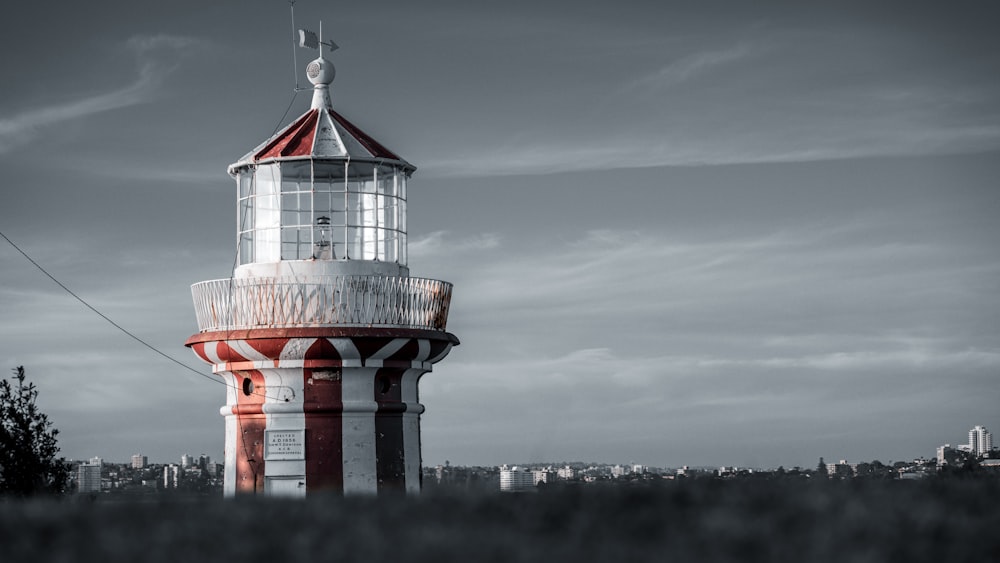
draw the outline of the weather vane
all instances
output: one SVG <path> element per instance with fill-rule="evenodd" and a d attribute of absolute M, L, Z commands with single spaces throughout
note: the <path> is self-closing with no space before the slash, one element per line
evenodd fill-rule
<path fill-rule="evenodd" d="M 334 41 L 322 42 L 322 21 L 320 21 L 320 29 L 319 36 L 314 32 L 303 29 L 298 29 L 299 43 L 299 47 L 316 49 L 320 49 L 322 55 L 321 45 L 326 46 L 330 49 L 331 52 L 337 50 L 339 47 Z"/>
<path fill-rule="evenodd" d="M 319 23 L 319 35 L 313 32 L 305 29 L 297 29 L 295 25 L 294 12 L 294 8 L 295 0 L 289 0 L 293 35 L 293 71 L 295 78 L 295 91 L 304 90 L 299 86 L 298 77 L 299 72 L 297 61 L 297 55 L 295 41 L 297 36 L 298 42 L 298 47 L 316 49 L 320 50 L 320 57 L 322 57 L 322 46 L 328 47 L 331 53 L 340 47 L 331 40 L 324 42 L 322 30 L 322 19 Z"/>

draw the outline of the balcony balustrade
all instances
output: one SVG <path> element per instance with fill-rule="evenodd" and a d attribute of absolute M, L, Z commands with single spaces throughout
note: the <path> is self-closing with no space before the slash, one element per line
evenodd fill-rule
<path fill-rule="evenodd" d="M 351 276 L 311 276 L 304 278 L 236 278 L 205 281 L 192 285 L 192 292 L 200 332 L 272 328 L 328 327 L 358 327 L 403 328 L 445 331 L 453 284 L 438 280 L 408 277 L 355 275 Z"/>

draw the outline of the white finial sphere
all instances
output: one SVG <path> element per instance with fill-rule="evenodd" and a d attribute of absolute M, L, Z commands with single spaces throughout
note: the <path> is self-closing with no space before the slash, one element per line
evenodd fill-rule
<path fill-rule="evenodd" d="M 335 77 L 336 72 L 333 63 L 321 57 L 319 57 L 308 64 L 306 71 L 307 78 L 313 85 L 324 84 L 328 85 L 332 83 Z"/>

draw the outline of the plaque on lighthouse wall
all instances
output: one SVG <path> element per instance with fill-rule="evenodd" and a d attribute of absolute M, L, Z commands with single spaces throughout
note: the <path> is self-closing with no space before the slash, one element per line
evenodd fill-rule
<path fill-rule="evenodd" d="M 266 461 L 275 460 L 305 460 L 305 441 L 304 436 L 305 430 L 265 430 L 265 445 L 264 458 Z"/>

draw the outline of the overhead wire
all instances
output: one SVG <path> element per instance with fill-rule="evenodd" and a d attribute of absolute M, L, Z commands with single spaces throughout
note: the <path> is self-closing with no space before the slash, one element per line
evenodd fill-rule
<path fill-rule="evenodd" d="M 4 233 L 0 232 L 0 236 L 41 272 L 66 292 L 82 304 L 114 327 L 134 340 L 157 354 L 182 367 L 187 370 L 214 381 L 220 381 L 192 367 L 191 367 L 163 352 L 125 328 L 97 309 L 57 279 L 9 238 Z"/>
<path fill-rule="evenodd" d="M 231 385 L 222 379 L 214 377 L 192 367 L 162 351 L 119 324 L 92 305 L 51 274 L 4 233 L 0 231 L 0 236 L 12 247 L 41 272 L 63 290 L 91 311 L 124 334 L 148 349 L 171 362 L 189 371 L 216 383 L 239 390 L 235 385 Z M 264 393 L 260 393 L 255 390 L 252 394 L 265 398 L 278 399 L 277 397 L 271 397 Z"/>
<path fill-rule="evenodd" d="M 272 132 L 271 137 L 275 135 L 287 116 L 288 113 L 293 105 L 298 94 L 299 90 L 295 90 L 289 103 L 281 117 Z"/>

